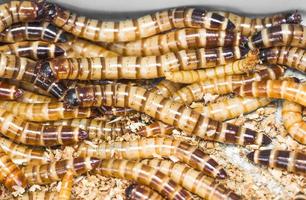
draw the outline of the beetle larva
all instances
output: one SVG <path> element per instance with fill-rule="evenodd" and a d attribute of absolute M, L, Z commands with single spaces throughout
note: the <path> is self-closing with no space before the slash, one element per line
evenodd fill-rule
<path fill-rule="evenodd" d="M 158 170 L 151 167 L 147 165 L 134 161 L 123 160 L 117 159 L 112 159 L 108 160 L 101 160 L 99 166 L 93 171 L 97 174 L 105 176 L 120 178 L 125 179 L 132 180 L 140 184 L 148 186 L 158 192 L 167 199 L 172 200 L 191 200 L 192 198 L 190 193 L 163 173 Z"/>
<path fill-rule="evenodd" d="M 306 106 L 306 84 L 300 83 L 296 83 L 295 81 L 279 80 L 264 80 L 266 81 L 254 82 L 248 83 L 237 88 L 233 91 L 238 95 L 244 97 L 264 97 L 269 98 L 284 99 Z"/>
<path fill-rule="evenodd" d="M 256 150 L 252 152 L 251 152 L 247 155 L 248 159 L 256 164 L 260 164 L 265 165 L 271 168 L 278 168 L 287 170 L 287 171 L 299 174 L 306 175 L 306 155 L 304 152 L 300 151 L 292 151 L 284 150 L 272 149 L 268 149 L 266 150 Z"/>
<path fill-rule="evenodd" d="M 74 175 L 79 175 L 83 174 L 92 170 L 98 166 L 100 162 L 100 160 L 96 158 L 86 157 L 77 157 L 69 159 L 64 159 L 57 161 L 45 164 L 35 165 L 28 165 L 22 168 L 22 170 L 24 173 L 27 180 L 30 185 L 38 184 L 39 185 L 43 185 L 51 183 L 56 181 L 60 181 L 62 179 L 69 169 L 72 170 Z"/>
<path fill-rule="evenodd" d="M 304 193 L 300 192 L 299 192 L 296 194 L 295 195 L 293 199 L 294 200 L 305 200 L 306 199 L 306 195 Z"/>
<path fill-rule="evenodd" d="M 61 200 L 70 200 L 71 198 L 72 188 L 74 179 L 74 175 L 72 170 L 70 169 L 68 169 L 61 182 L 61 188 L 59 192 L 58 199 Z"/>
<path fill-rule="evenodd" d="M 108 84 L 104 85 L 93 85 L 81 88 L 77 87 L 69 90 L 64 100 L 66 104 L 73 106 L 79 105 L 88 107 L 93 106 L 102 106 L 100 105 L 123 107 L 128 107 L 148 115 L 167 124 L 172 125 L 190 135 L 195 135 L 204 139 L 227 143 L 231 143 L 244 145 L 249 144 L 257 144 L 262 145 L 269 144 L 272 140 L 265 135 L 249 129 L 225 123 L 222 123 L 203 116 L 199 113 L 187 107 L 183 104 L 149 91 L 141 87 L 123 84 Z"/>
<path fill-rule="evenodd" d="M 137 134 L 142 136 L 145 137 L 150 137 L 160 135 L 170 135 L 175 128 L 175 127 L 172 126 L 159 121 L 157 121 L 142 127 L 137 131 Z"/>
<path fill-rule="evenodd" d="M 31 22 L 27 23 L 21 23 L 15 24 L 10 27 L 9 27 L 2 32 L 0 34 L 0 41 L 6 43 L 13 43 L 23 41 L 32 40 L 30 41 L 40 40 L 49 42 L 53 43 L 62 42 L 67 42 L 70 38 L 69 34 L 66 33 L 60 29 L 50 23 L 46 22 Z"/>
<path fill-rule="evenodd" d="M 301 23 L 302 19 L 301 15 L 299 13 L 295 12 L 282 13 L 269 16 L 262 18 L 251 18 L 243 16 L 240 16 L 234 13 L 229 12 L 217 11 L 217 13 L 227 18 L 232 21 L 235 25 L 237 31 L 241 32 L 241 34 L 245 36 L 249 36 L 256 32 L 257 32 L 265 28 L 282 24 L 297 24 Z"/>
<path fill-rule="evenodd" d="M 284 126 L 293 139 L 303 144 L 306 144 L 306 124 L 303 119 L 303 108 L 301 105 L 286 100 L 283 102 L 282 111 L 282 120 L 284 124 Z"/>
<path fill-rule="evenodd" d="M 8 155 L 0 148 L 0 181 L 5 187 L 11 191 L 13 191 L 17 189 L 14 187 L 19 187 L 26 188 L 27 184 L 27 180 L 25 176 L 18 166 L 14 164 Z"/>
<path fill-rule="evenodd" d="M 142 56 L 161 55 L 170 52 L 176 52 L 180 50 L 186 49 L 209 48 L 236 46 L 239 46 L 247 42 L 247 39 L 238 32 L 215 31 L 211 30 L 203 29 L 197 29 L 187 28 L 185 29 L 176 30 L 163 34 L 157 35 L 139 40 L 131 42 L 125 43 L 108 43 L 107 45 L 103 45 L 110 50 L 118 53 L 125 56 Z"/>
<path fill-rule="evenodd" d="M 11 85 L 7 83 L 0 81 L 0 99 L 3 100 L 15 100 L 21 97 L 24 93 L 25 92 L 21 89 L 13 85 Z"/>
<path fill-rule="evenodd" d="M 188 105 L 195 101 L 201 100 L 206 93 L 219 94 L 225 94 L 233 92 L 235 88 L 239 88 L 239 86 L 254 82 L 270 79 L 275 79 L 280 77 L 284 73 L 284 69 L 280 66 L 276 66 L 272 68 L 266 68 L 253 73 L 238 75 L 227 76 L 198 82 L 186 86 L 177 91 L 173 96 L 173 100 L 179 102 L 183 102 Z"/>
<path fill-rule="evenodd" d="M 306 27 L 302 25 L 296 24 L 281 24 L 283 25 L 274 26 L 267 28 L 264 29 L 257 33 L 256 33 L 249 38 L 248 44 L 249 48 L 253 49 L 256 48 L 264 48 L 280 46 L 290 46 L 304 48 L 306 47 Z"/>
<path fill-rule="evenodd" d="M 226 178 L 226 173 L 217 162 L 213 159 L 200 148 L 195 145 L 191 145 L 186 142 L 175 139 L 173 138 L 158 137 L 154 138 L 143 138 L 128 142 L 115 142 L 110 144 L 106 142 L 101 143 L 98 145 L 88 145 L 84 143 L 80 145 L 78 150 L 78 154 L 82 156 L 87 156 L 96 157 L 102 159 L 109 159 L 114 158 L 119 159 L 136 160 L 148 158 L 151 158 L 155 156 L 169 157 L 175 157 L 179 160 L 197 169 L 210 176 L 218 178 Z"/>
<path fill-rule="evenodd" d="M 173 162 L 168 160 L 156 159 L 148 159 L 140 162 L 145 164 L 155 169 L 157 169 L 168 176 L 174 181 L 179 184 L 187 190 L 193 193 L 198 195 L 203 198 L 209 200 L 238 200 L 243 198 L 238 195 L 233 191 L 227 188 L 223 185 L 219 183 L 212 178 L 206 176 L 202 173 L 187 166 L 181 163 Z"/>
<path fill-rule="evenodd" d="M 17 99 L 16 100 L 16 101 L 26 103 L 36 104 L 37 103 L 48 103 L 55 102 L 56 100 L 56 99 L 46 96 L 37 94 L 32 92 L 27 91 L 23 91 L 23 92 L 22 96 Z"/>
<path fill-rule="evenodd" d="M 58 193 L 56 192 L 37 191 L 33 192 L 29 192 L 22 194 L 22 196 L 20 197 L 16 197 L 8 199 L 10 200 L 58 200 Z"/>
<path fill-rule="evenodd" d="M 64 49 L 63 49 L 59 46 L 55 44 L 51 44 L 47 42 L 41 41 L 24 41 L 20 42 L 17 42 L 12 44 L 8 44 L 0 46 L 0 51 L 2 54 L 15 55 L 19 57 L 25 57 L 37 60 L 52 58 L 58 57 L 64 55 L 65 53 Z"/>
<path fill-rule="evenodd" d="M 161 95 L 166 98 L 169 97 L 170 97 L 178 90 L 182 87 L 182 84 L 178 83 L 175 83 L 171 81 L 167 80 L 163 79 L 165 80 L 162 80 L 151 89 L 152 92 L 156 92 L 157 94 Z"/>
<path fill-rule="evenodd" d="M 122 116 L 126 116 L 130 114 L 134 113 L 136 112 L 132 109 L 128 108 L 114 107 L 106 106 L 102 106 L 97 109 L 101 112 L 101 113 L 105 115 Z"/>
<path fill-rule="evenodd" d="M 125 196 L 127 199 L 128 200 L 164 200 L 164 199 L 161 195 L 150 188 L 146 186 L 137 184 L 132 184 L 128 186 L 125 191 Z"/>
<path fill-rule="evenodd" d="M 3 151 L 8 154 L 9 158 L 10 157 L 14 163 L 18 165 L 23 164 L 29 164 L 29 163 L 33 164 L 37 164 L 46 163 L 50 161 L 50 158 L 45 150 L 31 148 L 29 147 L 24 145 L 18 144 L 16 144 L 7 139 L 3 137 L 0 137 L 0 146 Z"/>

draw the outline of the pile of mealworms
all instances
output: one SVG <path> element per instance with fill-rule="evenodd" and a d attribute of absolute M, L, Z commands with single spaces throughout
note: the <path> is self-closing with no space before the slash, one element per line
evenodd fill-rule
<path fill-rule="evenodd" d="M 80 16 L 59 5 L 42 0 L 32 1 L 11 1 L 0 5 L 0 128 L 0 173 L 1 193 L 5 199 L 54 200 L 82 199 L 73 190 L 75 184 L 84 176 L 91 177 L 96 176 L 113 180 L 122 180 L 125 197 L 118 198 L 138 200 L 161 199 L 180 200 L 201 198 L 211 200 L 232 199 L 251 199 L 252 194 L 240 192 L 239 183 L 234 187 L 228 187 L 227 182 L 235 178 L 226 168 L 227 163 L 219 163 L 199 142 L 205 141 L 214 146 L 224 144 L 246 148 L 253 146 L 257 147 L 245 155 L 241 154 L 239 158 L 248 159 L 251 166 L 258 165 L 262 171 L 268 168 L 286 171 L 303 179 L 306 174 L 306 153 L 303 148 L 306 143 L 306 125 L 303 119 L 303 108 L 306 104 L 306 86 L 301 78 L 285 75 L 287 69 L 306 72 L 306 27 L 300 24 L 302 20 L 298 12 L 281 13 L 261 18 L 251 18 L 228 12 L 211 11 L 200 8 L 175 8 L 152 13 L 138 18 L 119 21 L 103 21 Z M 302 148 L 284 149 L 270 147 L 275 139 L 266 132 L 256 130 L 244 124 L 232 123 L 228 121 L 270 106 L 282 101 L 281 110 L 282 123 L 289 136 L 299 144 Z M 306 199 L 302 185 L 290 199 Z M 53 156 L 54 152 L 67 150 L 71 151 L 68 156 Z M 46 185 L 53 186 L 59 183 L 55 190 L 40 190 Z M 106 195 L 98 195 L 93 199 L 107 199 Z M 126 140 L 122 136 L 131 132 L 131 137 Z M 219 99 L 215 101 L 204 101 L 215 96 Z M 195 143 L 187 138 L 197 138 Z M 179 137 L 174 136 L 179 131 Z"/>

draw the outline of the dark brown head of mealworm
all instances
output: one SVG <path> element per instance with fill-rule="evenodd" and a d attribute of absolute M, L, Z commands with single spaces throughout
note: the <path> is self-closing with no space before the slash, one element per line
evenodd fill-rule
<path fill-rule="evenodd" d="M 60 9 L 56 4 L 52 3 L 42 0 L 36 0 L 36 3 L 38 8 L 37 15 L 37 19 L 48 21 L 52 20 L 57 14 L 58 10 Z"/>
<path fill-rule="evenodd" d="M 20 97 L 24 94 L 24 91 L 21 89 L 16 89 L 15 93 L 14 94 L 14 98 L 16 99 Z"/>
<path fill-rule="evenodd" d="M 88 139 L 89 135 L 87 131 L 83 129 L 79 129 L 78 137 L 79 141 L 81 141 L 87 139 Z"/>
<path fill-rule="evenodd" d="M 292 13 L 288 13 L 286 16 L 286 22 L 284 23 L 288 23 L 299 24 L 302 22 L 302 17 L 300 13 L 298 13 L 297 9 L 296 11 Z"/>
<path fill-rule="evenodd" d="M 248 49 L 248 45 L 247 47 L 248 42 L 248 38 L 245 36 L 241 35 L 241 37 L 239 47 L 246 49 Z"/>
<path fill-rule="evenodd" d="M 81 101 L 78 99 L 77 92 L 75 88 L 72 88 L 68 90 L 64 98 L 64 102 L 66 105 L 75 107 L 80 105 Z"/>
<path fill-rule="evenodd" d="M 56 77 L 50 65 L 50 61 L 40 61 L 42 62 L 38 62 L 37 66 L 39 70 L 39 73 L 43 76 L 47 78 L 56 78 Z"/>

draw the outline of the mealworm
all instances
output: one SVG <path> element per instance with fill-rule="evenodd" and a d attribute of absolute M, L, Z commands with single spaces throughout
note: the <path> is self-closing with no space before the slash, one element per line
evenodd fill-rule
<path fill-rule="evenodd" d="M 247 43 L 247 38 L 243 36 L 238 32 L 215 31 L 211 30 L 203 29 L 197 29 L 188 28 L 184 29 L 176 30 L 163 34 L 157 35 L 139 40 L 126 43 L 112 43 L 103 44 L 101 45 L 112 51 L 116 52 L 121 55 L 128 56 L 144 56 L 161 55 L 170 52 L 175 52 L 186 49 L 209 48 L 239 46 L 242 44 Z"/>
<path fill-rule="evenodd" d="M 306 195 L 304 193 L 300 192 L 299 191 L 296 195 L 295 193 L 294 200 L 305 200 L 306 199 Z"/>
<path fill-rule="evenodd" d="M 305 50 L 301 48 L 291 47 L 275 47 L 273 48 L 261 49 L 260 52 L 260 57 L 261 61 L 267 63 L 272 64 L 276 64 L 285 65 L 291 68 L 293 68 L 303 72 L 306 72 L 306 54 Z"/>
<path fill-rule="evenodd" d="M 302 25 L 294 24 L 281 24 L 283 25 L 274 26 L 267 28 L 264 29 L 257 33 L 253 35 L 249 38 L 248 45 L 250 49 L 259 48 L 264 48 L 280 46 L 290 46 L 304 48 L 306 47 L 306 27 Z"/>
<path fill-rule="evenodd" d="M 129 114 L 135 113 L 136 112 L 132 109 L 128 108 L 114 107 L 106 106 L 102 106 L 97 109 L 103 114 L 106 115 L 121 116 L 125 116 Z"/>
<path fill-rule="evenodd" d="M 186 86 L 176 92 L 173 96 L 173 100 L 179 102 L 183 102 L 188 105 L 195 101 L 201 100 L 206 93 L 219 94 L 225 94 L 233 92 L 237 88 L 242 85 L 249 83 L 255 82 L 268 79 L 275 79 L 279 77 L 284 74 L 284 69 L 280 66 L 276 66 L 272 68 L 266 68 L 253 73 L 238 75 L 227 76 L 213 79 L 209 79 L 204 81 L 194 83 Z"/>
<path fill-rule="evenodd" d="M 182 84 L 171 82 L 173 81 L 165 80 L 166 79 L 162 80 L 151 89 L 150 91 L 155 92 L 160 95 L 161 95 L 166 98 L 169 97 L 170 97 L 178 90 L 182 87 Z"/>
<path fill-rule="evenodd" d="M 284 169 L 290 172 L 291 172 L 304 175 L 306 174 L 306 155 L 304 152 L 298 151 L 292 151 L 273 149 L 268 149 L 266 150 L 256 150 L 246 155 L 248 159 L 256 164 L 260 164 L 265 165 L 271 168 L 275 168 Z"/>
<path fill-rule="evenodd" d="M 7 139 L 3 137 L 0 137 L 0 146 L 3 151 L 11 158 L 14 163 L 18 165 L 23 164 L 27 164 L 31 163 L 32 164 L 37 164 L 46 163 L 50 161 L 50 157 L 47 154 L 47 152 L 41 149 L 37 149 L 31 148 L 27 146 L 19 144 L 16 144 Z"/>
<path fill-rule="evenodd" d="M 98 166 L 100 162 L 100 160 L 95 158 L 87 157 L 76 157 L 74 158 L 68 159 L 64 159 L 57 161 L 45 164 L 35 165 L 28 165 L 22 168 L 21 168 L 23 173 L 24 173 L 27 180 L 30 185 L 43 185 L 51 183 L 56 181 L 60 181 L 64 176 L 67 172 L 68 170 L 72 170 L 75 176 L 83 174 L 92 170 Z"/>
<path fill-rule="evenodd" d="M 30 41 L 40 40 L 44 41 L 57 43 L 58 42 L 63 43 L 61 42 L 66 42 L 70 40 L 70 36 L 66 33 L 60 29 L 48 22 L 31 22 L 27 23 L 21 23 L 15 24 L 9 27 L 2 32 L 0 34 L 0 41 L 6 43 L 13 43 L 23 41 L 32 40 Z"/>
<path fill-rule="evenodd" d="M 179 184 L 187 190 L 193 193 L 198 195 L 203 198 L 209 200 L 224 200 L 226 199 L 231 200 L 235 200 L 242 199 L 242 197 L 238 195 L 233 191 L 227 188 L 223 185 L 217 182 L 212 178 L 206 176 L 202 173 L 187 166 L 181 163 L 173 162 L 168 160 L 156 159 L 147 159 L 140 162 L 160 171 L 165 174 L 169 177 L 175 182 Z"/>
<path fill-rule="evenodd" d="M 158 192 L 167 199 L 172 200 L 191 200 L 192 198 L 190 193 L 163 173 L 158 170 L 153 168 L 149 166 L 138 162 L 133 161 L 114 159 L 109 160 L 101 160 L 100 165 L 93 171 L 97 174 L 124 179 L 132 180 L 140 184 L 148 186 Z"/>
<path fill-rule="evenodd" d="M 127 200 L 163 200 L 164 198 L 158 193 L 146 186 L 137 184 L 132 184 L 128 186 L 125 191 L 125 196 Z"/>
<path fill-rule="evenodd" d="M 253 49 L 255 50 L 252 50 L 248 53 L 246 58 L 229 63 L 223 66 L 219 66 L 212 68 L 205 69 L 199 70 L 179 71 L 175 72 L 166 72 L 165 75 L 166 79 L 175 82 L 186 83 L 190 83 L 197 82 L 220 77 L 224 77 L 230 75 L 239 74 L 243 74 L 252 70 L 255 69 L 256 65 L 259 64 L 259 58 L 258 56 L 259 52 L 257 49 Z"/>
<path fill-rule="evenodd" d="M 295 81 L 279 80 L 264 80 L 266 81 L 254 82 L 250 83 L 243 85 L 242 85 L 234 90 L 235 93 L 240 96 L 245 97 L 264 97 L 269 98 L 284 99 L 306 106 L 306 84 L 299 83 L 293 82 Z"/>
<path fill-rule="evenodd" d="M 142 127 L 137 131 L 137 134 L 142 136 L 145 137 L 149 137 L 161 135 L 170 135 L 175 128 L 175 127 L 172 126 L 159 121 L 157 121 Z"/>
<path fill-rule="evenodd" d="M 74 175 L 72 170 L 68 169 L 61 182 L 61 188 L 59 192 L 58 199 L 61 200 L 70 200 L 71 198 L 72 188 L 74 179 L 73 175 Z"/>
<path fill-rule="evenodd" d="M 236 25 L 235 26 L 235 27 L 237 31 L 241 32 L 241 34 L 245 36 L 249 36 L 265 28 L 282 24 L 297 24 L 301 23 L 302 19 L 301 14 L 297 13 L 297 11 L 295 12 L 281 13 L 269 16 L 262 18 L 251 18 L 243 16 L 240 16 L 234 13 L 229 12 L 217 11 L 217 13 L 227 18 Z"/>
<path fill-rule="evenodd" d="M 37 191 L 33 192 L 29 192 L 22 194 L 22 196 L 21 197 L 11 198 L 8 200 L 58 200 L 58 193 L 56 192 Z"/>
<path fill-rule="evenodd" d="M 106 85 L 93 85 L 81 88 L 77 87 L 69 90 L 64 100 L 66 104 L 73 106 L 81 105 L 82 106 L 99 106 L 104 105 L 109 106 L 126 107 L 131 108 L 139 112 L 142 112 L 150 116 L 167 124 L 172 125 L 190 135 L 195 135 L 204 139 L 228 143 L 232 143 L 244 145 L 249 144 L 257 144 L 264 145 L 270 143 L 271 141 L 268 137 L 263 134 L 258 133 L 252 130 L 226 123 L 221 123 L 203 116 L 199 113 L 194 111 L 183 104 L 170 99 L 149 91 L 141 87 L 122 84 L 108 84 Z"/>
<path fill-rule="evenodd" d="M 84 143 L 80 145 L 77 151 L 80 156 L 87 156 L 96 157 L 102 159 L 109 159 L 114 158 L 119 159 L 136 160 L 155 157 L 156 156 L 169 157 L 175 157 L 179 160 L 197 169 L 210 176 L 218 178 L 226 178 L 226 173 L 217 162 L 213 159 L 200 148 L 197 146 L 188 144 L 187 142 L 182 141 L 172 138 L 159 137 L 157 138 L 142 138 L 137 140 L 126 142 L 115 142 L 110 144 L 106 142 L 101 143 L 98 145 L 88 145 Z"/>
<path fill-rule="evenodd" d="M 51 98 L 47 96 L 41 95 L 31 92 L 27 91 L 23 91 L 23 93 L 21 97 L 17 97 L 19 98 L 15 100 L 19 102 L 34 104 L 39 103 L 49 103 L 57 101 L 53 98 Z"/>
<path fill-rule="evenodd" d="M 4 186 L 11 191 L 17 190 L 16 186 L 17 187 L 27 188 L 27 180 L 26 178 L 18 166 L 14 164 L 8 155 L 1 149 L 0 150 L 0 182 L 3 183 Z"/>
<path fill-rule="evenodd" d="M 306 124 L 303 119 L 303 108 L 301 105 L 286 100 L 283 102 L 282 111 L 282 118 L 284 125 L 284 126 L 293 139 L 303 144 L 306 144 Z"/>
<path fill-rule="evenodd" d="M 25 92 L 21 89 L 13 85 L 11 85 L 7 83 L 0 81 L 0 99 L 3 100 L 15 100 L 21 97 L 24 93 Z"/>

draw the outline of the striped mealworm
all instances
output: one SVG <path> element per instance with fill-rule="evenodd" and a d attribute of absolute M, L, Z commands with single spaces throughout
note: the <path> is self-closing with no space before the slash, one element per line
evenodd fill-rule
<path fill-rule="evenodd" d="M 58 199 L 61 200 L 70 200 L 71 198 L 72 188 L 74 179 L 74 175 L 72 170 L 70 169 L 68 169 L 61 182 L 61 188 L 59 192 Z"/>
<path fill-rule="evenodd" d="M 244 97 L 264 97 L 269 98 L 284 99 L 306 106 L 306 84 L 300 83 L 296 83 L 295 81 L 279 80 L 266 80 L 264 81 L 248 83 L 237 88 L 233 91 L 238 95 Z"/>
<path fill-rule="evenodd" d="M 167 124 L 172 125 L 190 135 L 195 135 L 204 139 L 228 143 L 232 143 L 244 145 L 249 144 L 255 144 L 264 145 L 270 143 L 271 141 L 266 135 L 258 133 L 249 129 L 225 123 L 221 123 L 203 116 L 199 113 L 194 111 L 183 104 L 149 91 L 141 87 L 122 84 L 108 84 L 106 85 L 93 85 L 81 88 L 77 87 L 69 90 L 64 100 L 66 104 L 73 106 L 79 105 L 88 107 L 93 106 L 102 106 L 100 105 L 123 107 L 128 107 L 148 115 Z"/>
<path fill-rule="evenodd" d="M 305 200 L 306 199 L 306 195 L 302 192 L 297 192 L 299 193 L 295 194 L 293 200 Z"/>
<path fill-rule="evenodd" d="M 190 104 L 195 101 L 201 100 L 206 93 L 219 94 L 225 94 L 233 92 L 235 88 L 239 88 L 239 86 L 254 82 L 270 79 L 275 79 L 280 77 L 284 73 L 284 69 L 280 66 L 275 66 L 272 68 L 265 68 L 256 72 L 240 75 L 236 75 L 228 76 L 197 82 L 186 86 L 176 92 L 173 96 L 173 100 L 179 102 L 183 102 L 186 104 Z"/>
<path fill-rule="evenodd" d="M 8 155 L 0 148 L 0 181 L 5 187 L 11 191 L 17 190 L 16 186 L 17 187 L 27 188 L 27 180 L 25 176 L 18 166 L 12 162 L 12 161 Z"/>
<path fill-rule="evenodd" d="M 247 55 L 246 58 L 229 63 L 223 66 L 219 66 L 212 68 L 205 69 L 199 70 L 179 71 L 175 72 L 166 72 L 165 75 L 166 79 L 174 82 L 185 83 L 190 83 L 202 81 L 215 78 L 229 76 L 227 75 L 243 74 L 252 70 L 255 69 L 256 65 L 259 64 L 259 55 L 258 57 L 259 52 L 257 49 L 253 49 L 255 50 L 251 50 Z"/>
<path fill-rule="evenodd" d="M 171 158 L 171 157 L 175 157 L 179 160 L 197 169 L 210 176 L 218 178 L 226 178 L 226 173 L 217 162 L 213 159 L 200 148 L 195 145 L 191 145 L 186 142 L 178 140 L 173 138 L 161 137 L 154 138 L 143 138 L 128 142 L 115 142 L 110 144 L 106 142 L 101 143 L 97 145 L 89 145 L 82 143 L 77 151 L 80 156 L 85 156 L 96 157 L 102 159 L 109 159 L 114 158 L 119 159 L 136 160 L 148 158 L 151 158 L 155 156 Z"/>
<path fill-rule="evenodd" d="M 164 200 L 164 199 L 161 195 L 150 188 L 146 186 L 137 184 L 132 184 L 128 186 L 125 191 L 125 196 L 127 200 Z"/>
<path fill-rule="evenodd" d="M 166 98 L 169 97 L 170 97 L 178 90 L 182 87 L 182 84 L 178 83 L 175 83 L 171 81 L 163 79 L 152 88 L 151 89 L 152 92 L 156 92 L 157 94 L 161 95 Z"/>
<path fill-rule="evenodd" d="M 293 139 L 303 144 L 306 144 L 306 124 L 303 119 L 303 108 L 301 105 L 286 100 L 283 102 L 282 111 L 282 119 L 284 126 Z"/>
<path fill-rule="evenodd" d="M 211 30 L 203 29 L 198 29 L 186 28 L 172 31 L 164 34 L 161 34 L 139 40 L 126 43 L 112 43 L 103 44 L 101 45 L 112 51 L 116 52 L 121 55 L 128 56 L 144 56 L 161 55 L 170 52 L 176 52 L 180 50 L 186 49 L 209 48 L 224 47 L 235 46 L 239 46 L 247 42 L 247 38 L 243 36 L 238 32 L 215 31 Z"/>
<path fill-rule="evenodd" d="M 102 106 L 98 108 L 97 107 L 98 111 L 99 111 L 104 115 L 122 116 L 126 116 L 130 114 L 135 113 L 136 112 L 132 109 L 128 108 L 114 107 L 106 106 Z"/>
<path fill-rule="evenodd" d="M 269 149 L 265 150 L 256 150 L 246 155 L 248 159 L 256 164 L 261 164 L 267 166 L 271 168 L 275 168 L 284 169 L 290 172 L 291 172 L 299 174 L 306 175 L 306 155 L 304 152 L 300 151 L 292 151 L 284 150 L 272 149 Z"/>
<path fill-rule="evenodd" d="M 38 93 L 35 93 L 27 91 L 23 91 L 23 93 L 21 97 L 18 97 L 18 99 L 16 99 L 16 101 L 26 103 L 36 104 L 37 103 L 49 103 L 54 102 L 57 100 L 55 99 L 47 96 L 36 94 Z"/>
<path fill-rule="evenodd" d="M 275 47 L 273 48 L 261 49 L 260 52 L 260 58 L 262 62 L 272 64 L 276 64 L 285 65 L 291 68 L 297 69 L 298 70 L 302 72 L 306 72 L 306 54 L 305 50 L 301 48 L 291 47 Z"/>
<path fill-rule="evenodd" d="M 178 8 L 161 11 L 141 17 L 137 19 L 130 19 L 116 22 L 110 21 L 102 21 L 94 19 L 90 19 L 84 16 L 78 16 L 70 11 L 55 5 L 52 11 L 52 21 L 55 25 L 76 36 L 79 37 L 94 41 L 109 42 L 124 42 L 133 41 L 137 39 L 144 38 L 177 28 L 182 28 L 186 27 L 195 28 L 204 28 L 214 30 L 232 30 L 236 27 L 228 19 L 214 12 L 210 12 L 199 8 Z"/>
<path fill-rule="evenodd" d="M 15 86 L 2 81 L 0 81 L 0 100 L 15 100 L 21 97 L 24 93 L 25 92 L 21 89 Z"/>
<path fill-rule="evenodd" d="M 172 126 L 159 121 L 157 121 L 142 127 L 137 131 L 137 134 L 142 136 L 145 137 L 151 137 L 161 135 L 170 135 L 175 128 L 175 127 Z"/>
<path fill-rule="evenodd" d="M 27 146 L 19 144 L 16 144 L 7 139 L 3 137 L 0 137 L 0 146 L 3 151 L 11 158 L 14 163 L 18 165 L 23 164 L 29 164 L 29 163 L 33 164 L 37 164 L 46 163 L 50 161 L 50 157 L 48 156 L 47 152 L 41 149 L 37 149 L 31 148 Z"/>
<path fill-rule="evenodd" d="M 163 173 L 158 170 L 153 168 L 149 166 L 138 162 L 125 160 L 115 159 L 109 160 L 101 160 L 99 165 L 94 171 L 95 173 L 100 175 L 119 178 L 124 179 L 132 180 L 140 184 L 148 186 L 154 190 L 158 192 L 167 199 L 172 200 L 191 200 L 192 198 L 190 193 Z"/>
<path fill-rule="evenodd" d="M 223 185 L 219 183 L 214 179 L 206 176 L 202 173 L 187 166 L 181 163 L 173 162 L 168 160 L 156 159 L 152 159 L 148 160 L 144 160 L 140 162 L 145 164 L 155 169 L 158 169 L 169 177 L 175 182 L 179 184 L 187 190 L 195 194 L 196 194 L 204 199 L 211 200 L 238 200 L 243 198 L 238 195 L 233 191 L 227 188 Z"/>
<path fill-rule="evenodd" d="M 248 44 L 249 48 L 253 49 L 256 48 L 264 48 L 280 46 L 288 46 L 304 48 L 306 47 L 306 37 L 305 39 L 306 31 L 306 27 L 302 25 L 296 24 L 284 24 L 280 25 L 274 26 L 267 28 L 266 28 L 257 33 L 256 33 L 249 38 Z"/>
<path fill-rule="evenodd" d="M 58 200 L 58 193 L 56 192 L 39 191 L 38 191 L 34 191 L 36 192 L 29 192 L 22 194 L 22 196 L 20 197 L 16 197 L 8 199 L 10 200 Z"/>
<path fill-rule="evenodd" d="M 302 19 L 301 14 L 297 13 L 297 11 L 295 12 L 282 13 L 269 16 L 262 18 L 251 18 L 243 16 L 240 16 L 234 13 L 229 12 L 217 11 L 217 13 L 227 18 L 233 22 L 237 31 L 241 32 L 241 34 L 245 36 L 249 36 L 265 28 L 282 24 L 297 24 L 301 23 Z"/>
<path fill-rule="evenodd" d="M 58 42 L 66 42 L 70 40 L 70 36 L 66 33 L 60 29 L 48 22 L 30 22 L 28 23 L 21 23 L 15 24 L 10 27 L 9 27 L 2 32 L 0 34 L 0 42 L 9 43 L 13 43 L 23 41 L 32 40 L 30 41 L 40 40 L 44 41 L 57 43 Z"/>
<path fill-rule="evenodd" d="M 74 157 L 76 158 L 64 159 L 46 164 L 34 165 L 28 165 L 22 168 L 21 168 L 24 173 L 27 180 L 30 185 L 43 185 L 51 183 L 56 181 L 60 181 L 62 179 L 69 169 L 73 171 L 73 173 L 75 176 L 83 174 L 92 170 L 98 166 L 100 162 L 100 160 L 95 158 L 87 157 Z"/>

